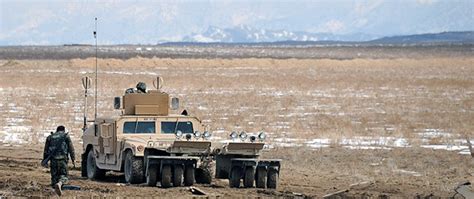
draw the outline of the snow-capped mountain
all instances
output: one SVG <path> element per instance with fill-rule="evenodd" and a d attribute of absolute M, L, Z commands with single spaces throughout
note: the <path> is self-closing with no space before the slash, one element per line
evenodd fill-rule
<path fill-rule="evenodd" d="M 359 33 L 353 34 L 340 35 L 329 33 L 313 33 L 296 31 L 296 32 L 284 30 L 275 30 L 259 29 L 248 26 L 242 26 L 244 25 L 231 28 L 222 28 L 211 26 L 205 31 L 201 33 L 197 33 L 186 36 L 183 39 L 184 42 L 214 42 L 237 43 L 271 42 L 282 41 L 357 41 L 369 41 L 378 38 L 378 36 Z"/>

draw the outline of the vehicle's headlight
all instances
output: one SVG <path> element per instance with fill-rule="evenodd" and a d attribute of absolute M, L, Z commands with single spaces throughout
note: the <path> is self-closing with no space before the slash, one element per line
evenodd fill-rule
<path fill-rule="evenodd" d="M 202 136 L 203 138 L 207 140 L 208 139 L 211 137 L 211 133 L 207 131 L 204 131 L 203 135 Z"/>
<path fill-rule="evenodd" d="M 197 139 L 199 139 L 201 137 L 201 133 L 199 131 L 195 131 L 194 133 L 194 137 Z"/>
<path fill-rule="evenodd" d="M 258 136 L 258 138 L 260 141 L 264 141 L 266 138 L 266 134 L 264 132 L 260 132 Z"/>
<path fill-rule="evenodd" d="M 233 140 L 237 138 L 238 136 L 237 132 L 233 131 L 230 135 L 231 139 Z"/>
<path fill-rule="evenodd" d="M 179 139 L 183 136 L 183 135 L 182 131 L 178 130 L 176 133 L 176 138 Z"/>
<path fill-rule="evenodd" d="M 243 131 L 242 131 L 239 136 L 242 141 L 245 141 L 246 137 L 247 139 L 247 134 Z"/>

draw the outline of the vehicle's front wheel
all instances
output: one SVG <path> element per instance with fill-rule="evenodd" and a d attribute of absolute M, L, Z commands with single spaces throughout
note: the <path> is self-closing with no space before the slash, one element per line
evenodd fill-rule
<path fill-rule="evenodd" d="M 185 167 L 184 178 L 184 185 L 187 186 L 192 186 L 194 184 L 195 178 L 195 168 L 191 165 L 189 165 Z"/>
<path fill-rule="evenodd" d="M 171 167 L 168 163 L 167 165 L 163 165 L 162 169 L 161 178 L 161 187 L 163 188 L 167 188 L 171 187 L 172 179 L 172 174 Z"/>
<path fill-rule="evenodd" d="M 154 186 L 152 187 L 156 186 L 157 182 L 158 173 L 158 169 L 156 165 L 154 165 L 148 168 L 148 172 L 146 178 L 146 182 L 148 186 Z"/>
<path fill-rule="evenodd" d="M 268 171 L 267 188 L 274 189 L 278 188 L 277 187 L 278 179 L 278 173 L 277 169 L 269 169 Z"/>
<path fill-rule="evenodd" d="M 259 188 L 265 188 L 266 186 L 267 175 L 267 171 L 265 167 L 259 167 L 257 168 L 256 179 L 256 187 Z"/>
<path fill-rule="evenodd" d="M 243 182 L 245 188 L 252 188 L 254 186 L 255 176 L 255 168 L 253 167 L 247 167 L 245 170 L 245 174 Z"/>
<path fill-rule="evenodd" d="M 105 175 L 105 171 L 97 167 L 96 163 L 96 159 L 93 150 L 89 150 L 87 157 L 87 166 L 86 164 L 87 170 L 87 177 L 90 179 L 100 179 L 104 177 Z"/>
<path fill-rule="evenodd" d="M 133 184 L 142 183 L 144 179 L 143 164 L 143 158 L 137 157 L 135 157 L 131 151 L 128 151 L 125 156 L 125 163 L 124 168 L 125 178 L 125 182 Z"/>
<path fill-rule="evenodd" d="M 241 169 L 237 167 L 233 167 L 235 168 L 232 168 L 229 180 L 229 184 L 231 188 L 239 188 L 240 186 L 241 173 Z"/>
<path fill-rule="evenodd" d="M 173 181 L 173 186 L 176 187 L 182 186 L 183 180 L 183 166 L 181 165 L 176 165 L 174 166 Z"/>
<path fill-rule="evenodd" d="M 203 184 L 211 184 L 212 179 L 212 175 L 210 170 L 206 168 L 197 168 L 196 170 L 195 177 L 196 183 Z"/>

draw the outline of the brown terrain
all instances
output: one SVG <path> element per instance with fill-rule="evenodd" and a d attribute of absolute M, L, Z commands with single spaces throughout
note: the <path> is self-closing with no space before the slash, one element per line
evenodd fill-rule
<path fill-rule="evenodd" d="M 420 197 L 445 198 L 455 195 L 454 189 L 459 182 L 472 181 L 474 170 L 474 163 L 471 157 L 441 150 L 415 149 L 377 150 L 352 150 L 335 147 L 318 150 L 309 150 L 305 148 L 282 148 L 266 152 L 263 156 L 283 159 L 282 171 L 279 186 L 277 190 L 253 189 L 237 189 L 229 188 L 227 180 L 213 180 L 212 185 L 195 185 L 213 197 L 251 197 L 320 198 L 325 194 L 343 190 L 350 190 L 344 195 L 348 198 L 382 198 L 386 197 L 395 198 L 411 198 Z M 42 153 L 41 146 L 35 147 L 1 147 L 0 166 L 0 196 L 26 196 L 53 197 L 56 195 L 49 186 L 49 170 L 42 168 L 39 164 Z M 108 174 L 107 178 L 103 181 L 93 181 L 81 178 L 79 169 L 74 169 L 70 165 L 70 184 L 82 186 L 80 191 L 64 191 L 64 197 L 88 197 L 92 196 L 109 197 L 174 197 L 183 198 L 194 197 L 186 187 L 164 189 L 157 187 L 148 187 L 144 185 L 128 185 L 123 183 L 123 176 L 117 173 Z"/>
<path fill-rule="evenodd" d="M 165 81 L 164 90 L 181 99 L 183 108 L 198 116 L 213 129 L 214 141 L 225 140 L 231 130 L 240 129 L 252 132 L 263 130 L 269 133 L 268 148 L 263 157 L 283 159 L 279 188 L 275 190 L 251 189 L 230 189 L 226 180 L 214 180 L 210 186 L 196 185 L 213 197 L 281 197 L 288 198 L 309 197 L 318 198 L 337 191 L 348 190 L 344 195 L 348 198 L 379 198 L 450 197 L 455 194 L 454 189 L 458 184 L 467 181 L 474 182 L 474 162 L 470 155 L 465 155 L 467 147 L 465 138 L 474 137 L 474 55 L 469 49 L 467 53 L 437 52 L 436 56 L 424 56 L 425 52 L 410 52 L 411 56 L 371 58 L 329 59 L 311 58 L 297 59 L 253 58 L 155 58 L 99 59 L 99 115 L 107 117 L 118 113 L 112 109 L 113 97 L 122 95 L 126 88 L 133 87 L 141 80 L 150 85 L 155 76 L 162 76 Z M 91 58 L 45 59 L 0 59 L 0 178 L 0 196 L 55 196 L 49 186 L 49 172 L 39 166 L 45 137 L 58 125 L 63 124 L 67 127 L 75 143 L 78 157 L 82 151 L 81 132 L 83 105 L 83 92 L 80 80 L 85 75 L 93 77 L 95 59 Z M 99 182 L 81 178 L 79 169 L 71 169 L 70 184 L 82 186 L 80 191 L 65 191 L 65 197 L 105 196 L 110 197 L 194 197 L 186 187 L 165 189 L 124 184 L 120 173 L 110 173 L 105 181 Z"/>

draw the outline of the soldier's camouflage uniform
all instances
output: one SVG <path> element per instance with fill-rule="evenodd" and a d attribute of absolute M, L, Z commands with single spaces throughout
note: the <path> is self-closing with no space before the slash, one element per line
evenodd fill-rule
<path fill-rule="evenodd" d="M 60 182 L 63 184 L 67 184 L 68 180 L 68 170 L 67 172 L 68 154 L 73 162 L 75 159 L 75 154 L 73 146 L 69 135 L 63 131 L 57 131 L 47 137 L 44 150 L 44 154 L 43 159 L 45 159 L 51 154 L 52 156 L 50 161 L 51 184 L 53 187 L 56 183 Z"/>

